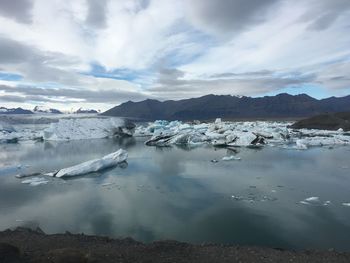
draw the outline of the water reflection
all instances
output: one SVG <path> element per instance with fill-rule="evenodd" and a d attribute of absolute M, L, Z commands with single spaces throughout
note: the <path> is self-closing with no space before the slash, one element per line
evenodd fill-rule
<path fill-rule="evenodd" d="M 3 164 L 0 169 L 0 229 L 21 225 L 39 227 L 49 233 L 69 231 L 75 233 L 97 234 L 118 237 L 130 236 L 143 241 L 151 241 L 159 239 L 174 239 L 199 243 L 204 242 L 218 242 L 293 248 L 324 248 L 333 247 L 346 250 L 350 249 L 349 223 L 350 209 L 339 204 L 350 201 L 348 193 L 350 182 L 347 169 L 340 168 L 348 163 L 348 148 L 329 149 L 317 148 L 306 151 L 292 151 L 273 148 L 265 148 L 261 150 L 239 148 L 231 150 L 202 147 L 189 148 L 173 147 L 160 148 L 144 146 L 143 139 L 128 138 L 115 140 L 99 140 L 52 143 L 36 143 L 12 145 L 1 145 L 0 163 Z M 120 147 L 126 148 L 129 153 L 128 165 L 118 167 L 72 180 L 63 180 L 53 177 L 48 185 L 33 187 L 21 184 L 13 175 L 18 172 L 17 165 L 27 166 L 30 171 L 50 171 L 102 156 L 118 149 Z M 329 206 L 305 206 L 297 202 L 311 196 L 318 196 L 323 200 L 331 200 L 333 204 Z M 242 161 L 222 162 L 221 157 L 234 154 L 242 158 Z M 234 199 L 231 195 L 248 197 L 244 199 Z M 218 159 L 219 163 L 211 163 L 211 159 Z"/>

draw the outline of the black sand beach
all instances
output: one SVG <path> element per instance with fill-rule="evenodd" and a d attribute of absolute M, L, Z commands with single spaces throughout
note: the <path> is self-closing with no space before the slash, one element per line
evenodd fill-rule
<path fill-rule="evenodd" d="M 44 233 L 39 229 L 35 231 L 23 228 L 19 228 L 15 230 L 7 230 L 0 233 L 0 263 L 43 262 L 66 263 L 95 262 L 93 263 L 125 262 L 199 262 L 203 263 L 208 262 L 246 262 L 244 263 L 257 262 L 263 263 L 272 262 L 284 262 L 309 263 L 316 262 L 321 263 L 344 262 L 350 262 L 350 253 L 343 253 L 337 252 L 331 249 L 327 251 L 289 251 L 276 248 L 268 248 L 211 244 L 196 245 L 174 241 L 161 241 L 148 244 L 141 243 L 129 238 L 123 239 L 111 239 L 107 237 L 89 236 L 81 234 L 69 234 L 71 233 L 48 235 Z"/>

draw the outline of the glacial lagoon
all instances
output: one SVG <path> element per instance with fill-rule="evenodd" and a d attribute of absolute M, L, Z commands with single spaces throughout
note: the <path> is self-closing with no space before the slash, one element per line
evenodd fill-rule
<path fill-rule="evenodd" d="M 111 236 L 117 238 L 129 237 L 146 242 L 168 239 L 198 243 L 223 243 L 301 249 L 305 248 L 350 250 L 350 207 L 346 205 L 350 200 L 350 146 L 312 147 L 306 150 L 285 149 L 280 147 L 247 148 L 239 146 L 233 150 L 205 145 L 194 147 L 181 146 L 161 147 L 148 147 L 144 145 L 146 137 L 132 137 L 70 141 L 25 141 L 13 144 L 6 143 L 0 144 L 0 230 L 21 226 L 34 228 L 39 227 L 46 233 L 59 233 L 66 232 Z M 36 186 L 24 184 L 14 175 L 24 172 L 49 172 L 103 156 L 119 149 L 126 149 L 129 155 L 128 162 L 106 171 L 68 179 L 47 177 L 48 183 Z M 223 161 L 222 156 L 239 156 L 241 160 Z"/>

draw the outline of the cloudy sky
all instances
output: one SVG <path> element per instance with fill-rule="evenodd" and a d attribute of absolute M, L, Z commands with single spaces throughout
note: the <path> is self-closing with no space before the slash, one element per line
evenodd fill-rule
<path fill-rule="evenodd" d="M 177 99 L 202 96 L 209 93 L 254 96 L 274 95 L 283 92 L 294 94 L 305 93 L 318 98 L 350 95 L 350 0 L 144 0 L 0 0 L 0 106 L 12 107 L 19 106 L 30 108 L 36 105 L 44 105 L 61 109 L 84 107 L 104 110 L 128 100 L 138 101 L 147 98 L 164 99 Z"/>

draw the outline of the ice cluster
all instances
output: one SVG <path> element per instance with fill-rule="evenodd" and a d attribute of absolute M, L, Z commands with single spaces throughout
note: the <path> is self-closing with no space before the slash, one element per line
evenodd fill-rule
<path fill-rule="evenodd" d="M 31 126 L 25 125 L 18 125 L 15 127 L 9 124 L 5 123 L 0 123 L 0 143 L 16 143 L 21 140 L 38 140 L 42 138 L 42 133 L 35 129 Z"/>
<path fill-rule="evenodd" d="M 63 118 L 48 125 L 39 125 L 35 124 L 27 125 L 12 125 L 4 123 L 0 123 L 0 143 L 17 143 L 18 141 L 39 140 L 62 141 L 71 140 L 94 139 L 104 138 L 118 136 L 133 136 L 135 125 L 132 123 L 126 120 L 118 118 L 110 118 L 96 117 L 94 118 Z"/>
<path fill-rule="evenodd" d="M 234 147 L 238 146 L 249 147 L 261 147 L 265 145 L 270 145 L 302 150 L 312 146 L 321 146 L 344 145 L 349 144 L 350 136 L 341 130 L 335 131 L 313 130 L 302 129 L 296 130 L 288 128 L 292 123 L 288 122 L 264 121 L 234 122 L 225 122 L 219 119 L 212 123 L 203 123 L 197 122 L 189 123 L 185 123 L 178 121 L 169 121 L 159 120 L 147 125 L 141 125 L 136 128 L 135 136 L 151 136 L 151 138 L 145 142 L 146 145 L 151 146 L 189 145 L 190 146 L 206 144 L 210 144 L 217 147 Z"/>
<path fill-rule="evenodd" d="M 47 184 L 49 181 L 44 178 L 40 177 L 33 177 L 29 179 L 27 179 L 22 181 L 22 184 L 29 184 L 31 186 L 36 186 L 40 185 Z"/>

